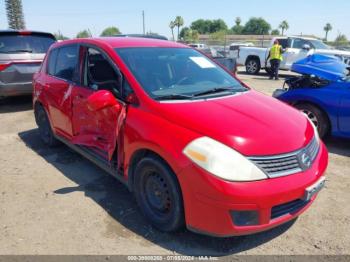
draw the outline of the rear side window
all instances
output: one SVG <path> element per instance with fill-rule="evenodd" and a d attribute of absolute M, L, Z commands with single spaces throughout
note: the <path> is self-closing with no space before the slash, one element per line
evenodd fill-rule
<path fill-rule="evenodd" d="M 55 39 L 49 35 L 26 35 L 8 34 L 0 35 L 0 53 L 10 53 L 8 54 L 17 53 L 38 53 L 42 54 L 46 53 L 49 48 L 55 41 Z"/>
<path fill-rule="evenodd" d="M 55 66 L 54 73 L 53 75 L 60 78 L 71 81 L 75 81 L 79 78 L 76 77 L 78 60 L 78 49 L 76 45 L 71 45 L 73 46 L 67 46 L 59 48 L 58 51 L 57 58 L 52 60 L 56 60 Z M 50 59 L 49 64 L 55 62 Z"/>
<path fill-rule="evenodd" d="M 57 59 L 58 51 L 58 49 L 55 49 L 51 51 L 48 58 L 48 64 L 47 73 L 51 75 L 54 75 L 55 73 L 55 67 Z"/>

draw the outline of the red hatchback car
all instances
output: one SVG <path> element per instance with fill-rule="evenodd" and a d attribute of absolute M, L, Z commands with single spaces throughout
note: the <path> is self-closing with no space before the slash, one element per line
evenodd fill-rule
<path fill-rule="evenodd" d="M 35 74 L 33 102 L 36 120 L 42 140 L 49 145 L 54 145 L 59 141 L 71 147 L 124 183 L 134 194 L 142 213 L 154 226 L 163 231 L 174 231 L 184 226 L 193 231 L 216 236 L 225 236 L 249 234 L 269 229 L 295 218 L 308 208 L 325 182 L 324 173 L 328 163 L 328 154 L 312 123 L 300 112 L 276 100 L 248 88 L 222 67 L 195 50 L 184 45 L 168 41 L 139 38 L 97 38 L 70 40 L 54 44 L 50 49 L 39 72 Z"/>

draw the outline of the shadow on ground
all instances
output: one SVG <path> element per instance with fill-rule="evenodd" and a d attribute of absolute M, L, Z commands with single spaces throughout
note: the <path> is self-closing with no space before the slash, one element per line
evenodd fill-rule
<path fill-rule="evenodd" d="M 24 143 L 35 152 L 56 168 L 65 176 L 69 179 L 75 182 L 78 186 L 57 189 L 54 193 L 59 194 L 68 194 L 78 191 L 84 192 L 85 196 L 90 198 L 110 214 L 112 223 L 106 223 L 106 230 L 108 237 L 123 238 L 133 237 L 132 232 L 161 247 L 171 251 L 185 255 L 204 255 L 221 256 L 233 254 L 254 248 L 267 242 L 281 235 L 293 225 L 295 220 L 269 231 L 249 236 L 225 238 L 216 238 L 195 234 L 184 229 L 182 232 L 168 234 L 160 232 L 150 226 L 140 213 L 132 194 L 120 183 L 67 147 L 63 145 L 55 148 L 48 148 L 40 141 L 38 129 L 32 129 L 18 134 Z M 126 230 L 130 234 L 125 234 Z"/>
<path fill-rule="evenodd" d="M 0 98 L 0 114 L 3 113 L 9 113 L 23 111 L 27 111 L 32 109 L 32 97 L 30 96 L 20 96 L 16 97 L 12 97 L 4 98 Z"/>
<path fill-rule="evenodd" d="M 348 157 L 350 157 L 350 139 L 346 139 L 336 138 L 331 137 L 329 138 L 328 138 L 324 141 L 326 145 L 329 152 L 332 153 Z"/>

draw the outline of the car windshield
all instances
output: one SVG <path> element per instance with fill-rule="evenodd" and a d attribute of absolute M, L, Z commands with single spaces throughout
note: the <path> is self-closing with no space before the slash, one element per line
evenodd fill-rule
<path fill-rule="evenodd" d="M 331 48 L 322 42 L 323 41 L 317 40 L 309 40 L 309 42 L 313 45 L 315 49 L 329 49 Z"/>
<path fill-rule="evenodd" d="M 40 54 L 46 53 L 51 44 L 52 44 L 56 41 L 52 37 L 39 35 L 0 35 L 0 53 L 42 53 Z"/>
<path fill-rule="evenodd" d="M 238 92 L 246 91 L 247 89 L 240 84 L 236 79 L 209 59 L 196 50 L 188 48 L 169 48 L 144 47 L 140 48 L 117 48 L 116 51 L 134 75 L 145 91 L 153 98 L 159 100 L 184 99 L 191 99 L 216 96 L 223 96 Z"/>

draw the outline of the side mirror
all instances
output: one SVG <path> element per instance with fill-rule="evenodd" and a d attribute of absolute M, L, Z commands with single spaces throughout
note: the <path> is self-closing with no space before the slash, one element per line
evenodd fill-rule
<path fill-rule="evenodd" d="M 106 90 L 102 90 L 98 91 L 89 96 L 87 100 L 87 105 L 90 111 L 98 111 L 108 107 L 117 106 L 117 105 L 120 106 L 118 102 L 111 92 L 110 92 Z"/>
<path fill-rule="evenodd" d="M 302 47 L 303 50 L 305 50 L 309 51 L 311 48 L 309 44 L 304 44 Z"/>

